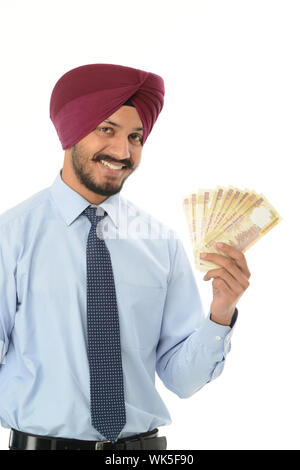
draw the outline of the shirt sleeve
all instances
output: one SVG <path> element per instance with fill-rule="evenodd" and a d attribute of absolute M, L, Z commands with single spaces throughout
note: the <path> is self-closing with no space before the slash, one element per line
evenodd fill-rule
<path fill-rule="evenodd" d="M 179 238 L 170 242 L 174 252 L 173 261 L 169 278 L 160 336 L 156 352 L 156 372 L 166 387 L 181 398 L 188 398 L 200 389 L 207 383 L 219 376 L 223 370 L 226 357 L 231 348 L 231 336 L 234 329 L 230 326 L 221 325 L 210 320 L 210 313 L 205 315 L 195 277 L 190 263 L 182 243 Z M 235 323 L 238 313 L 236 308 L 231 326 Z"/>
<path fill-rule="evenodd" d="M 7 240 L 7 238 L 1 230 L 0 233 L 0 367 L 6 362 L 5 358 L 9 345 L 9 339 L 14 324 L 17 305 L 17 291 L 15 277 L 15 270 L 14 265 Z"/>

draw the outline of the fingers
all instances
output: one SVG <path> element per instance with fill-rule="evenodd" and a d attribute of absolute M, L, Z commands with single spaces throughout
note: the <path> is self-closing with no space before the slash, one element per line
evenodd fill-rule
<path fill-rule="evenodd" d="M 236 277 L 232 275 L 230 271 L 224 268 L 216 269 L 211 270 L 207 272 L 203 279 L 207 281 L 212 278 L 221 278 L 224 282 L 227 287 L 234 292 L 237 296 L 241 295 L 244 291 L 249 286 L 249 282 L 242 272 L 236 267 L 237 272 Z M 217 284 L 216 282 L 212 285 Z"/>
<path fill-rule="evenodd" d="M 213 293 L 217 294 L 221 291 L 227 298 L 229 302 L 229 303 L 237 301 L 238 296 L 239 298 L 241 294 L 237 295 L 236 293 L 232 291 L 226 282 L 226 281 L 218 277 L 214 279 L 213 279 L 212 283 Z"/>
<path fill-rule="evenodd" d="M 223 252 L 225 255 L 229 256 L 229 258 L 223 255 L 220 255 L 216 253 L 205 253 L 206 256 L 202 256 L 203 253 L 200 254 L 200 258 L 203 259 L 214 262 L 214 263 L 227 269 L 234 277 L 238 276 L 243 284 L 244 285 L 248 285 L 245 281 L 250 278 L 251 274 L 248 267 L 246 259 L 242 251 L 238 250 L 230 245 L 223 243 L 218 243 L 214 244 L 218 250 Z M 244 276 L 240 276 L 239 272 L 240 273 Z"/>

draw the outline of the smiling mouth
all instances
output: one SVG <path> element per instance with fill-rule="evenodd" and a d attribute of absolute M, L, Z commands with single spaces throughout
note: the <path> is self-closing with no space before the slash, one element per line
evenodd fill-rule
<path fill-rule="evenodd" d="M 118 163 L 111 162 L 107 162 L 103 160 L 100 160 L 100 163 L 106 166 L 111 169 L 119 170 L 126 166 L 126 165 Z"/>
<path fill-rule="evenodd" d="M 107 173 L 113 175 L 118 175 L 124 171 L 127 167 L 127 165 L 111 163 L 106 162 L 106 161 L 101 160 L 96 162 L 101 169 L 103 172 L 103 170 Z"/>

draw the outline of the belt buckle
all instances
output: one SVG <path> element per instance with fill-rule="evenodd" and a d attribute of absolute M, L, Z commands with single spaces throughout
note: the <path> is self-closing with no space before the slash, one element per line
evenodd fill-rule
<path fill-rule="evenodd" d="M 105 441 L 97 441 L 95 445 L 95 450 L 104 450 L 103 447 L 104 444 L 107 443 L 111 443 L 111 441 L 107 440 Z"/>

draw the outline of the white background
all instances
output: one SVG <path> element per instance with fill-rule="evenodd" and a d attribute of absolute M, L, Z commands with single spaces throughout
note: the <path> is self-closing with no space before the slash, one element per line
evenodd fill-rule
<path fill-rule="evenodd" d="M 0 183 L 0 209 L 1 213 L 52 183 L 63 163 L 63 151 L 49 116 L 49 101 L 52 88 L 61 75 L 72 68 L 89 63 L 112 63 L 135 67 L 161 75 L 166 83 L 165 105 L 144 147 L 140 168 L 124 184 L 122 194 L 180 233 L 192 265 L 192 250 L 182 208 L 182 197 L 198 188 L 214 188 L 219 185 L 253 189 L 265 195 L 284 220 L 245 254 L 252 274 L 249 287 L 239 302 L 239 318 L 232 339 L 232 348 L 221 376 L 188 399 L 181 399 L 166 389 L 157 376 L 157 387 L 171 414 L 173 424 L 160 428 L 160 435 L 167 435 L 168 449 L 300 449 L 299 424 L 300 417 L 299 402 L 300 391 L 299 370 L 300 343 L 298 215 L 299 199 L 296 190 L 299 178 L 300 73 L 299 62 L 300 28 L 300 1 L 253 0 L 249 1 L 157 0 L 76 1 L 0 0 L 1 77 L 0 98 L 1 160 Z M 211 284 L 202 280 L 203 274 L 193 268 L 207 313 L 211 300 Z M 7 449 L 9 430 L 0 428 L 0 448 Z"/>

